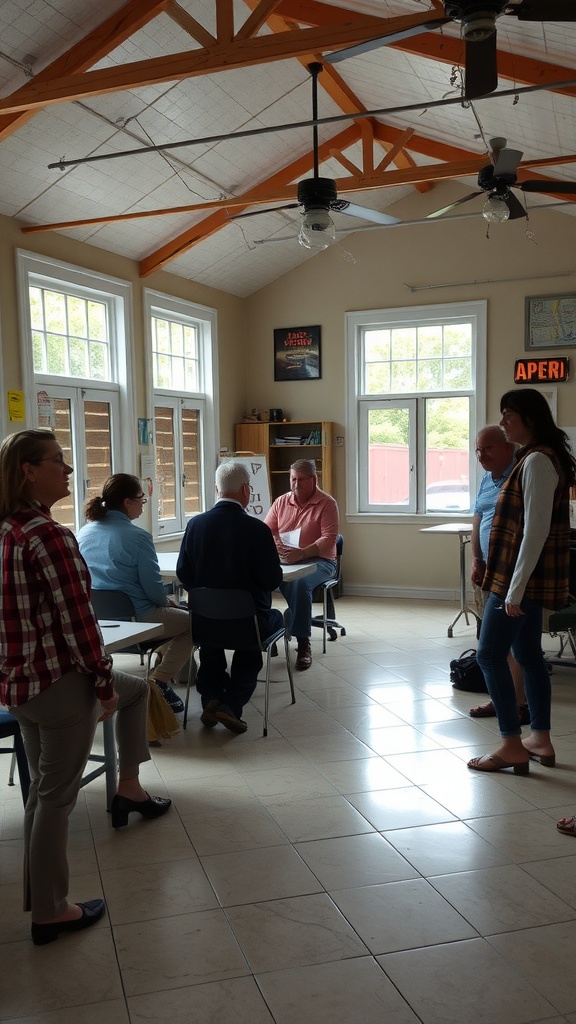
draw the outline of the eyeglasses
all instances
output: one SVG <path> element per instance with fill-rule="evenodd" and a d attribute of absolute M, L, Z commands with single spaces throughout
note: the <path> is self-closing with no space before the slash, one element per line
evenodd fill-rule
<path fill-rule="evenodd" d="M 40 462 L 51 461 L 59 465 L 63 466 L 67 465 L 63 456 L 61 455 L 57 455 L 59 456 L 44 457 L 35 461 Z"/>
<path fill-rule="evenodd" d="M 489 453 L 493 451 L 494 450 L 494 446 L 492 445 L 488 445 L 490 446 L 480 447 L 476 448 L 475 452 L 476 456 L 480 456 L 483 453 Z"/>
<path fill-rule="evenodd" d="M 144 494 L 142 494 L 134 497 L 129 500 L 137 501 L 141 501 L 143 504 L 147 502 L 148 499 L 146 498 Z"/>

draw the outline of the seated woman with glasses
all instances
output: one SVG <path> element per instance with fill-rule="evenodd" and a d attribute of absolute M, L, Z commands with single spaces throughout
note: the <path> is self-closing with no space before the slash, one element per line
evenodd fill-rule
<path fill-rule="evenodd" d="M 137 621 L 161 623 L 164 627 L 164 635 L 170 639 L 157 650 L 161 657 L 150 678 L 159 686 L 166 700 L 176 714 L 184 710 L 183 702 L 169 684 L 172 679 L 185 682 L 187 678 L 187 665 L 191 652 L 188 612 L 176 606 L 166 595 L 152 538 L 147 531 L 134 525 L 133 521 L 141 515 L 146 501 L 138 477 L 123 473 L 111 475 L 106 481 L 100 496 L 88 500 L 83 511 L 88 522 L 80 530 L 77 537 L 80 551 L 90 570 L 93 590 L 118 590 L 129 596 L 134 604 Z"/>

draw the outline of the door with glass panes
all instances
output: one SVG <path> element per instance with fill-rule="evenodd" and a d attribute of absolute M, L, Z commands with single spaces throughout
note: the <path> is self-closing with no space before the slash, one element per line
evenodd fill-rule
<path fill-rule="evenodd" d="M 62 448 L 65 460 L 75 469 L 70 481 L 71 494 L 68 498 L 58 503 L 54 510 L 54 516 L 60 523 L 76 530 L 83 524 L 83 507 L 86 500 L 100 494 L 105 480 L 113 471 L 113 442 L 118 422 L 118 395 L 112 391 L 66 386 L 55 386 L 49 383 L 37 384 L 38 421 L 40 426 L 48 427 L 53 430 Z M 126 467 L 126 472 L 133 472 L 132 467 Z"/>

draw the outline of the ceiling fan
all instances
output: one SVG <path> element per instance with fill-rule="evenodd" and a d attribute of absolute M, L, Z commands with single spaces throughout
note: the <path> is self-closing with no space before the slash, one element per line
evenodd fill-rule
<path fill-rule="evenodd" d="M 319 177 L 318 134 L 318 126 L 316 122 L 313 126 L 313 176 L 299 181 L 297 187 L 297 202 L 266 210 L 253 211 L 230 218 L 234 220 L 280 210 L 301 208 L 301 220 L 297 241 L 304 247 L 316 250 L 323 250 L 336 240 L 334 221 L 330 215 L 331 211 L 342 213 L 382 225 L 398 223 L 400 218 L 368 209 L 338 198 L 335 180 Z M 322 64 L 315 62 L 306 66 L 312 77 L 312 119 L 316 121 L 318 117 L 318 77 L 323 68 Z"/>
<path fill-rule="evenodd" d="M 526 209 L 510 189 L 514 188 L 523 192 L 542 193 L 576 194 L 576 182 L 554 180 L 530 179 L 518 183 L 516 173 L 523 154 L 521 151 L 507 148 L 507 139 L 500 137 L 490 139 L 491 156 L 492 162 L 481 169 L 478 175 L 478 190 L 428 215 L 427 220 L 438 217 L 485 193 L 489 194 L 481 213 L 488 222 L 500 222 L 527 216 Z"/>
<path fill-rule="evenodd" d="M 576 22 L 576 5 L 573 0 L 443 0 L 445 15 L 409 27 L 346 49 L 331 53 L 322 58 L 328 63 L 335 63 L 356 56 L 385 44 L 442 27 L 452 21 L 460 22 L 462 38 L 465 42 L 465 75 L 464 98 L 475 99 L 493 92 L 498 86 L 497 61 L 496 20 L 502 16 L 515 16 L 519 21 L 564 22 Z"/>

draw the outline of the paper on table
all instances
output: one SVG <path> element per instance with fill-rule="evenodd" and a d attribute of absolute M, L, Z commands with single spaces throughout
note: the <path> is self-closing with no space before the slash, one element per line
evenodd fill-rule
<path fill-rule="evenodd" d="M 282 532 L 279 534 L 281 542 L 288 547 L 299 547 L 300 540 L 301 528 L 290 531 Z"/>

